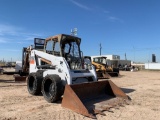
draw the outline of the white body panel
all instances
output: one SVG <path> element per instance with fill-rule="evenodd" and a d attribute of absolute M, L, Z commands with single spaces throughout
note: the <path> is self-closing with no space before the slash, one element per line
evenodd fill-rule
<path fill-rule="evenodd" d="M 80 70 L 71 70 L 68 65 L 67 61 L 62 57 L 56 56 L 43 52 L 35 50 L 32 50 L 31 53 L 30 61 L 30 65 L 29 69 L 30 68 L 29 72 L 31 73 L 34 72 L 38 72 L 36 71 L 43 69 L 41 68 L 39 69 L 36 67 L 41 65 L 41 58 L 43 58 L 48 61 L 51 62 L 51 66 L 54 66 L 54 70 L 53 68 L 49 69 L 50 68 L 44 69 L 42 70 L 44 70 L 43 74 L 43 78 L 44 77 L 49 74 L 54 74 L 59 75 L 59 76 L 65 83 L 69 84 L 73 84 L 73 79 L 76 78 L 92 77 L 94 81 L 97 81 L 97 78 L 95 70 L 94 70 L 92 65 L 90 68 L 90 70 L 84 70 L 86 69 Z"/>

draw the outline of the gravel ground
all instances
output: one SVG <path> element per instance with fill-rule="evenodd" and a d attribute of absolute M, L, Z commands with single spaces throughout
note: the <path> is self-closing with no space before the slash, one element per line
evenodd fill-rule
<path fill-rule="evenodd" d="M 106 116 L 100 115 L 96 115 L 97 119 L 100 120 L 143 120 L 156 120 L 160 119 L 160 78 L 159 71 L 142 71 L 134 72 L 124 71 L 120 71 L 120 76 L 111 78 L 111 80 L 125 92 L 132 99 L 130 103 L 130 105 L 126 105 L 123 107 L 119 107 L 119 109 L 112 109 L 113 113 L 105 111 Z M 61 101 L 57 103 L 48 103 L 44 100 L 43 96 L 33 96 L 28 93 L 26 83 L 24 82 L 19 83 L 15 83 L 14 80 L 13 75 L 0 75 L 0 120 L 89 120 L 92 118 L 85 117 L 70 110 L 61 107 Z"/>

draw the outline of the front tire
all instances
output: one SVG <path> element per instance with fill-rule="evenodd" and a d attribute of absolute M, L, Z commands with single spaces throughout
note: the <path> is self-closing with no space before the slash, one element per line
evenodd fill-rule
<path fill-rule="evenodd" d="M 58 75 L 47 75 L 42 82 L 42 93 L 44 97 L 48 102 L 52 103 L 58 101 L 61 97 L 63 93 L 64 90 L 63 87 L 61 79 Z"/>
<path fill-rule="evenodd" d="M 27 84 L 28 92 L 33 95 L 37 95 L 41 93 L 41 90 L 42 78 L 41 79 L 37 79 L 36 74 L 34 73 L 30 73 L 27 79 Z"/>

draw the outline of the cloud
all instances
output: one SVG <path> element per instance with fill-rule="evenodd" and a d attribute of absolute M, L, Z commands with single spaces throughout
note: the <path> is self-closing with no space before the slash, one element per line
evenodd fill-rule
<path fill-rule="evenodd" d="M 8 41 L 3 40 L 0 40 L 0 43 L 6 43 Z"/>
<path fill-rule="evenodd" d="M 107 17 L 111 20 L 117 20 L 118 18 L 111 16 Z"/>
<path fill-rule="evenodd" d="M 106 14 L 111 13 L 109 11 L 105 10 L 102 12 Z"/>
<path fill-rule="evenodd" d="M 18 43 L 19 44 L 29 44 L 31 42 L 29 42 L 25 40 L 24 42 L 24 40 L 22 41 L 23 40 L 19 41 L 16 40 L 15 42 L 14 38 L 12 39 L 7 38 L 3 37 L 0 37 L 0 41 L 1 45 L 2 43 L 6 44 L 10 43 L 14 44 Z M 33 41 L 33 38 L 32 39 Z"/>
<path fill-rule="evenodd" d="M 91 9 L 93 13 L 94 11 L 96 14 L 97 16 L 97 14 L 101 16 L 101 17 L 105 17 L 105 19 L 107 14 L 107 20 L 111 21 L 112 22 L 119 22 L 123 23 L 124 21 L 122 19 L 112 16 L 111 17 L 111 12 L 103 8 L 98 6 L 99 5 L 93 6 L 92 7 L 92 8 L 78 2 L 74 0 L 70 0 L 73 4 L 85 10 L 91 11 Z M 96 23 L 94 24 L 99 24 L 97 23 Z"/>
<path fill-rule="evenodd" d="M 124 21 L 122 19 L 112 16 L 108 16 L 108 20 L 109 20 L 113 22 L 118 21 L 123 23 Z"/>
<path fill-rule="evenodd" d="M 29 44 L 29 42 L 17 42 L 15 43 L 22 44 Z"/>
<path fill-rule="evenodd" d="M 31 33 L 22 33 L 25 37 L 24 41 L 25 40 L 34 40 L 34 38 L 41 37 L 43 36 L 41 34 Z"/>
<path fill-rule="evenodd" d="M 11 40 L 4 37 L 0 37 L 0 43 L 9 43 L 7 42 Z"/>
<path fill-rule="evenodd" d="M 0 52 L 4 54 L 5 54 L 4 51 L 7 52 L 21 52 L 23 50 L 21 49 L 11 49 L 13 48 L 1 49 L 0 47 Z M 1 53 L 1 55 L 2 55 L 2 54 Z"/>
<path fill-rule="evenodd" d="M 34 40 L 35 37 L 43 37 L 41 36 L 43 35 L 34 33 L 26 32 L 26 30 L 24 28 L 16 27 L 12 25 L 0 24 L 0 43 L 22 43 L 20 44 L 25 43 L 24 41 L 30 40 Z M 22 41 L 24 42 L 21 42 Z"/>
<path fill-rule="evenodd" d="M 92 8 L 82 4 L 74 0 L 70 0 L 72 3 L 81 8 L 86 10 L 91 11 L 92 10 L 94 12 L 102 13 L 107 14 L 111 12 L 109 11 L 97 6 L 97 5 L 92 7 Z"/>
<path fill-rule="evenodd" d="M 84 5 L 80 3 L 73 0 L 70 0 L 72 3 L 81 8 L 86 10 L 90 10 L 88 11 L 93 10 L 87 6 Z"/>
<path fill-rule="evenodd" d="M 12 35 L 16 35 L 18 33 L 16 32 L 23 29 L 16 27 L 10 25 L 0 24 L 0 33 L 1 37 L 3 35 L 9 34 Z"/>

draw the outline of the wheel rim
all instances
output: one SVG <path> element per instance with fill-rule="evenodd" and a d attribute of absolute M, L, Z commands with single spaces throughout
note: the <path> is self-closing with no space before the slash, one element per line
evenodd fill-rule
<path fill-rule="evenodd" d="M 49 92 L 51 96 L 55 94 L 55 86 L 54 83 L 50 84 L 49 91 Z"/>
<path fill-rule="evenodd" d="M 36 81 L 34 79 L 33 84 L 33 91 L 36 87 Z"/>
<path fill-rule="evenodd" d="M 51 98 L 55 96 L 55 86 L 53 82 L 49 79 L 47 79 L 44 84 L 44 92 L 47 97 L 47 98 Z"/>

